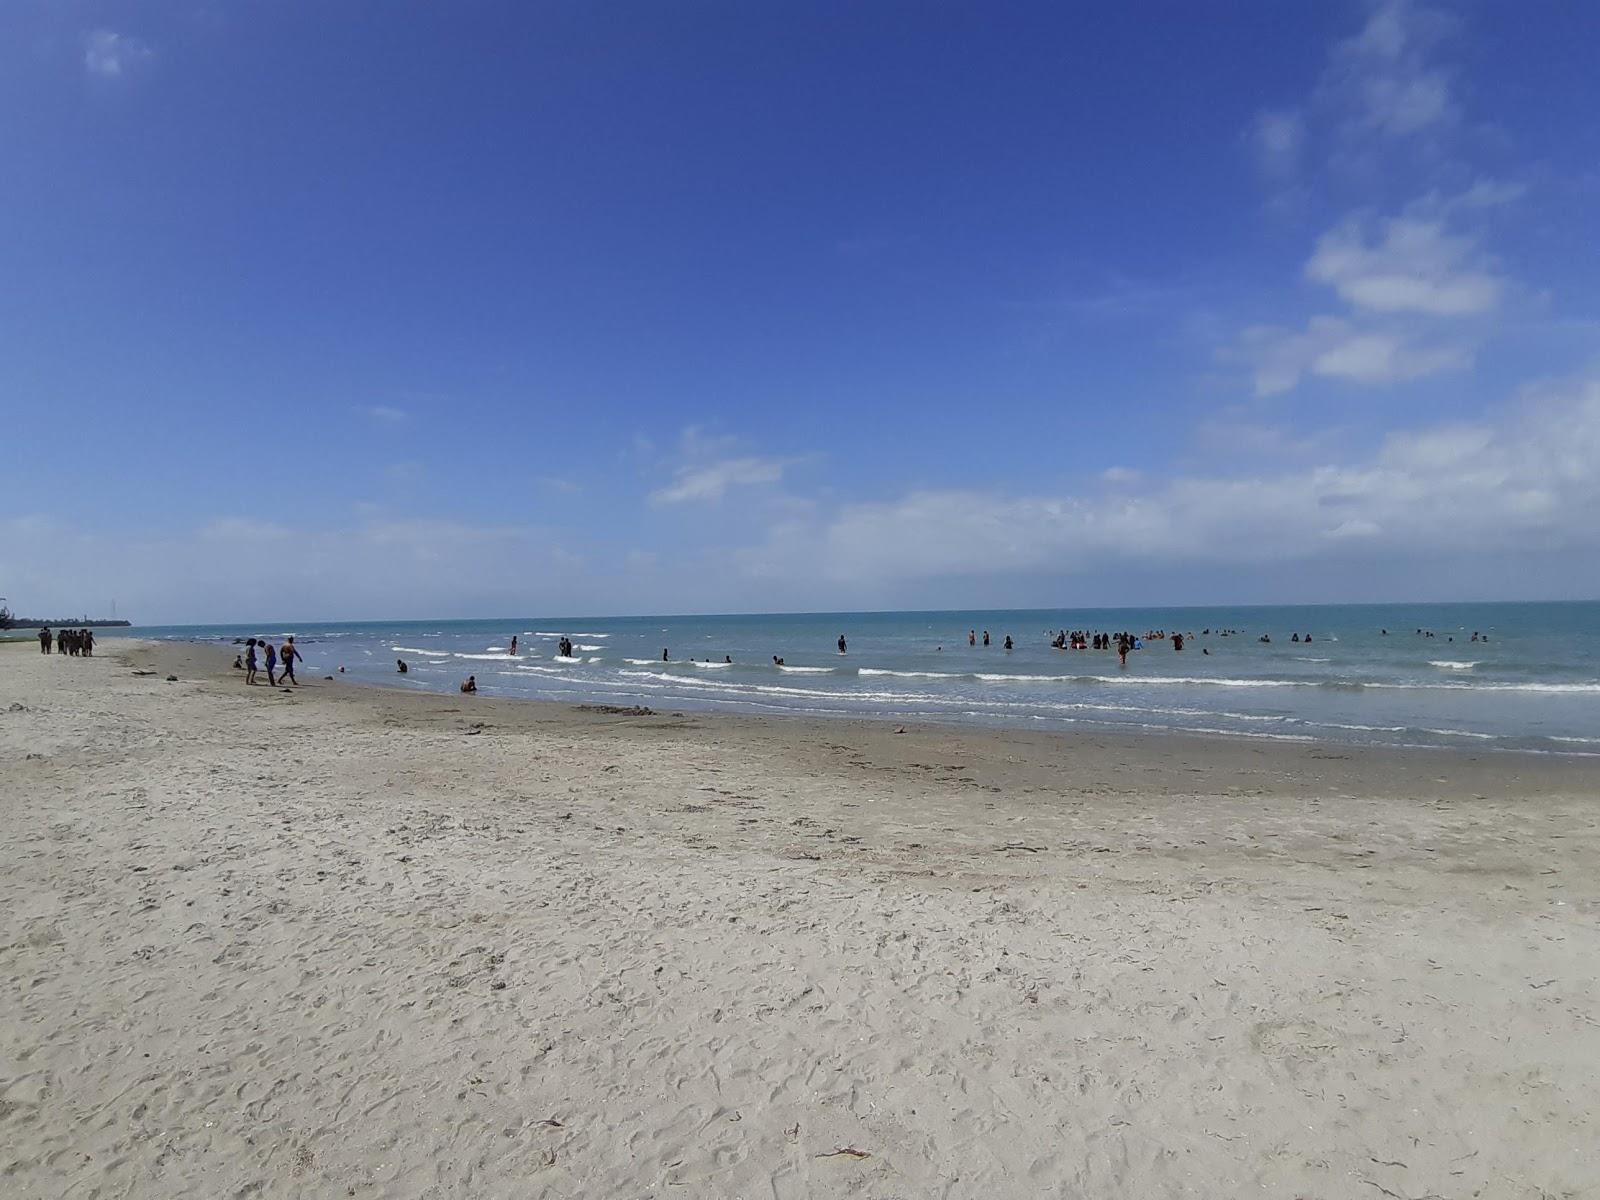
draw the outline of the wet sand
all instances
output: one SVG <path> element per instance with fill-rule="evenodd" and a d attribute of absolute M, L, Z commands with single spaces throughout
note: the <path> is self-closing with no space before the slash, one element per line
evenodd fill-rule
<path fill-rule="evenodd" d="M 1013 733 L 779 718 L 607 714 L 548 704 L 361 688 L 303 671 L 299 692 L 246 687 L 217 647 L 147 646 L 104 638 L 97 659 L 44 658 L 26 645 L 0 645 L 0 980 L 0 1176 L 6 1196 L 1374 1196 L 1582 1196 L 1600 1183 L 1600 921 L 1600 764 L 1586 760 L 1157 736 Z"/>

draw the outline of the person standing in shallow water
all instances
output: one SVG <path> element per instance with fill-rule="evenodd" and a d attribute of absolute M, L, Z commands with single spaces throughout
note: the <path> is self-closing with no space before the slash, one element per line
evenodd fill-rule
<path fill-rule="evenodd" d="M 841 634 L 838 639 L 837 645 L 839 654 L 843 654 L 847 653 L 847 644 L 845 636 Z"/>

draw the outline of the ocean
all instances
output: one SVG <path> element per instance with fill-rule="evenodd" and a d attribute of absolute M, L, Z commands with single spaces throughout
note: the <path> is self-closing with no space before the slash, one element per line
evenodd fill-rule
<path fill-rule="evenodd" d="M 306 659 L 301 678 L 344 673 L 348 680 L 452 693 L 470 672 L 485 695 L 688 710 L 874 718 L 1056 730 L 1184 731 L 1252 738 L 1481 749 L 1600 756 L 1600 602 L 906 612 L 601 618 L 550 617 L 480 620 L 136 627 L 103 635 L 213 642 L 293 633 Z M 1052 649 L 1051 638 L 1059 631 L 1184 633 L 1184 649 L 1150 638 L 1119 667 L 1116 651 Z M 968 646 L 968 630 L 990 634 L 991 645 Z M 575 643 L 572 657 L 558 656 L 557 641 L 563 634 Z M 396 659 L 406 659 L 410 673 L 397 674 Z M 515 634 L 519 653 L 506 653 Z"/>

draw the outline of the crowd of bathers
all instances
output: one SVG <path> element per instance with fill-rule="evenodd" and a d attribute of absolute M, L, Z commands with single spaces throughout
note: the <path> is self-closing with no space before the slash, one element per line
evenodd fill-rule
<path fill-rule="evenodd" d="M 53 634 L 51 629 L 47 626 L 41 628 L 38 635 L 41 653 L 50 654 L 53 646 L 58 654 L 78 657 L 92 656 L 95 640 L 93 631 L 88 628 L 62 629 Z"/>
<path fill-rule="evenodd" d="M 245 683 L 252 685 L 258 683 L 260 671 L 264 668 L 270 686 L 290 685 L 298 686 L 294 668 L 295 661 L 304 661 L 292 635 L 287 635 L 280 647 L 265 638 L 248 638 L 244 652 L 236 657 L 233 668 L 245 672 Z"/>

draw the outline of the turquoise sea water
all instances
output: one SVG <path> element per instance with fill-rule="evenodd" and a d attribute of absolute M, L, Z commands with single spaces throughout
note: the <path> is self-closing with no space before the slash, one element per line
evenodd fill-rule
<path fill-rule="evenodd" d="M 294 633 L 307 660 L 300 674 L 319 678 L 344 666 L 347 679 L 450 693 L 472 672 L 483 694 L 664 708 L 875 717 L 1048 729 L 1190 730 L 1260 738 L 1482 748 L 1600 756 L 1600 602 L 1573 603 L 1036 610 L 598 618 L 594 617 L 132 628 L 125 636 L 231 643 L 236 638 Z M 1115 651 L 1055 650 L 1048 643 L 1060 631 L 1183 632 L 1187 645 L 1148 641 L 1120 668 Z M 557 657 L 557 638 L 564 634 L 576 644 L 572 658 Z M 990 646 L 968 646 L 968 630 L 991 634 Z M 505 652 L 513 633 L 520 640 L 516 657 Z M 395 659 L 407 659 L 411 672 L 397 675 Z M 849 640 L 847 655 L 835 648 L 841 633 Z"/>

